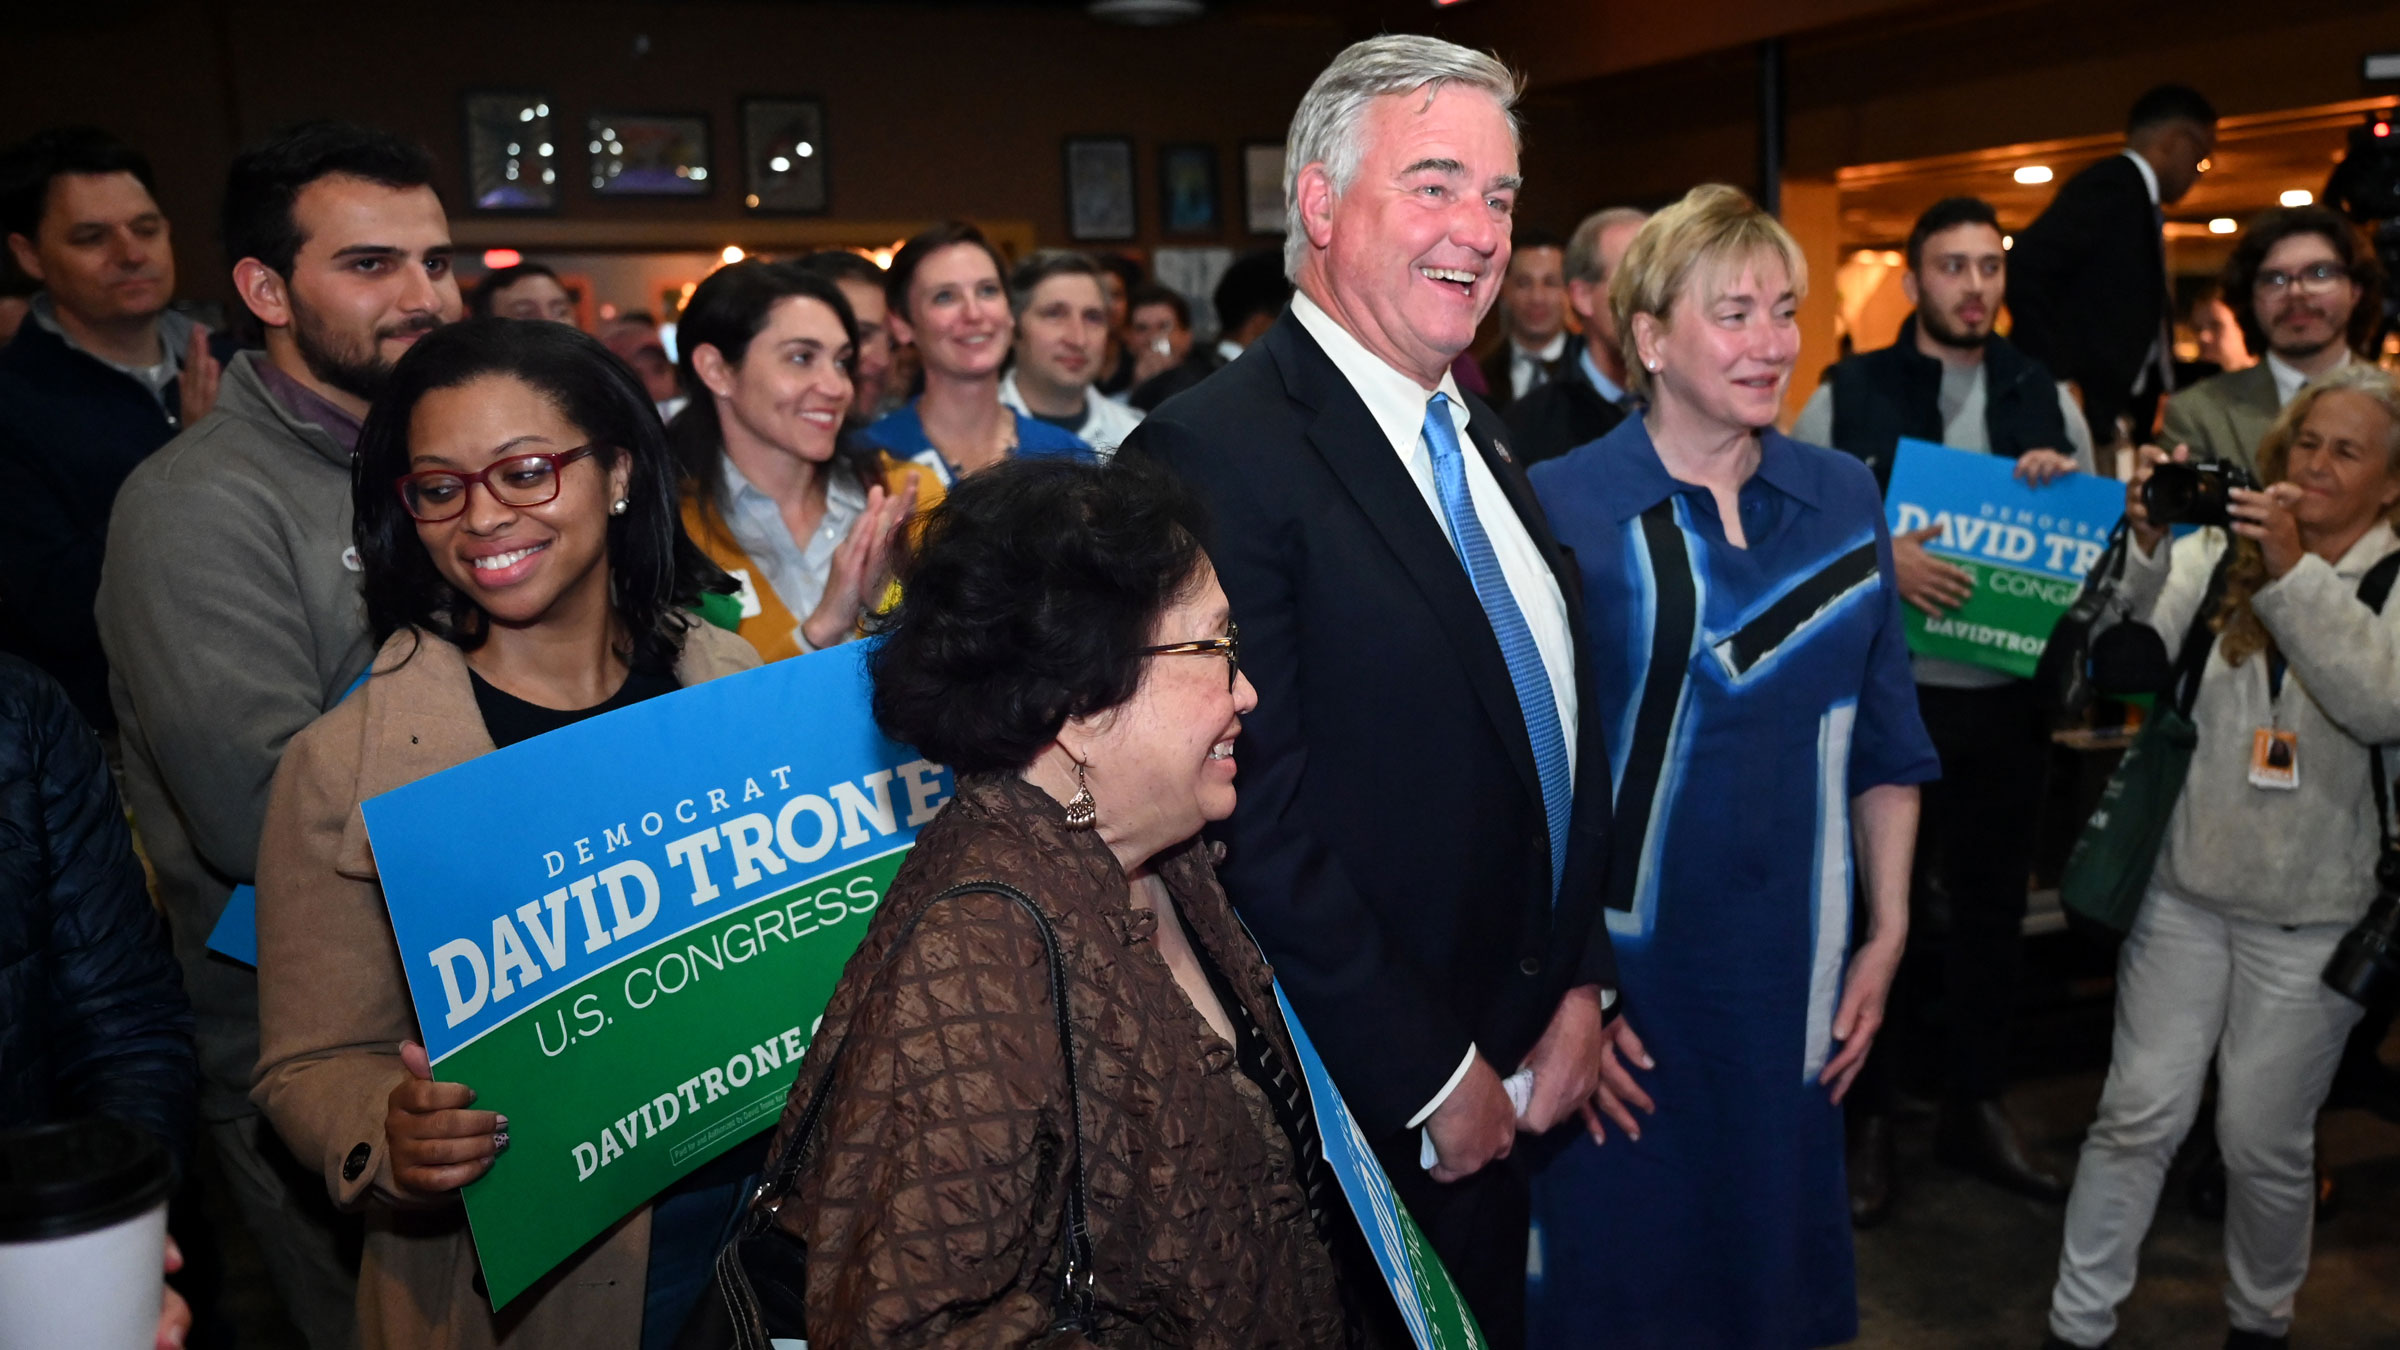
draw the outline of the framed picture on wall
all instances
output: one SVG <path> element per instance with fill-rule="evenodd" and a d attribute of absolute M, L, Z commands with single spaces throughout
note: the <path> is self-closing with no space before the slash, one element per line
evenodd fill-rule
<path fill-rule="evenodd" d="M 1069 236 L 1076 241 L 1117 241 L 1134 239 L 1137 232 L 1134 149 L 1132 139 L 1121 137 L 1075 137 L 1065 141 L 1064 158 Z"/>
<path fill-rule="evenodd" d="M 819 100 L 795 98 L 747 98 L 741 101 L 745 187 L 744 205 L 751 210 L 768 213 L 817 214 L 829 209 L 824 107 Z"/>
<path fill-rule="evenodd" d="M 560 200 L 555 122 L 547 95 L 533 92 L 484 91 L 465 94 L 463 105 L 467 198 L 473 210 L 492 212 L 545 212 L 557 210 Z"/>
<path fill-rule="evenodd" d="M 587 120 L 591 187 L 605 196 L 707 196 L 714 190 L 709 163 L 709 129 L 706 114 L 659 114 L 594 111 Z"/>
<path fill-rule="evenodd" d="M 1172 144 L 1161 147 L 1159 174 L 1163 231 L 1174 235 L 1216 235 L 1222 231 L 1223 220 L 1219 200 L 1216 147 L 1206 144 Z"/>
<path fill-rule="evenodd" d="M 1284 171 L 1285 165 L 1285 145 L 1278 142 L 1251 142 L 1242 147 L 1246 227 L 1251 234 L 1280 235 L 1285 233 Z"/>

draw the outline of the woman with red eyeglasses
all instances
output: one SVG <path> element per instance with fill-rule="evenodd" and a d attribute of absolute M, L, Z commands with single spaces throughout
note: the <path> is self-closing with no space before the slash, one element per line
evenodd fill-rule
<path fill-rule="evenodd" d="M 361 432 L 352 495 L 365 610 L 381 646 L 368 681 L 290 743 L 278 772 L 257 863 L 261 1054 L 253 1095 L 298 1159 L 321 1170 L 335 1203 L 367 1216 L 358 1305 L 363 1347 L 649 1347 L 669 1340 L 702 1286 L 724 1220 L 738 1196 L 740 1164 L 702 1169 L 671 1188 L 496 1315 L 483 1289 L 458 1190 L 490 1169 L 507 1146 L 507 1118 L 476 1108 L 472 1086 L 432 1080 L 358 808 L 367 799 L 500 747 L 757 663 L 747 642 L 695 619 L 702 592 L 733 588 L 681 530 L 675 469 L 651 403 L 633 376 L 597 341 L 562 324 L 481 318 L 425 336 L 399 364 Z"/>

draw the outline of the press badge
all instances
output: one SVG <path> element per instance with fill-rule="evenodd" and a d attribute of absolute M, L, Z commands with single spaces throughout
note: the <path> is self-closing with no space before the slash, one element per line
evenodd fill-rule
<path fill-rule="evenodd" d="M 2280 790 L 2296 790 L 2299 785 L 2296 752 L 2296 733 L 2272 727 L 2260 727 L 2254 733 L 2252 760 L 2248 772 L 2248 781 L 2255 787 Z"/>

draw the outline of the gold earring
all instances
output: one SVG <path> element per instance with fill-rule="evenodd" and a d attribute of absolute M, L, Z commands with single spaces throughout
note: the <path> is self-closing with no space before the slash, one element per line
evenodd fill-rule
<path fill-rule="evenodd" d="M 1082 761 L 1076 761 L 1077 793 L 1064 805 L 1063 820 L 1066 828 L 1073 831 L 1091 830 L 1096 825 L 1096 803 L 1086 782 L 1086 767 Z"/>

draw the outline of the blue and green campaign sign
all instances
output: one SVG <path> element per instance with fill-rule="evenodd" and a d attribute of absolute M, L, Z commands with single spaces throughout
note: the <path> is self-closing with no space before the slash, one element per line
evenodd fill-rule
<path fill-rule="evenodd" d="M 421 1032 L 438 1078 L 473 1086 L 480 1106 L 509 1116 L 512 1146 L 463 1196 L 494 1307 L 508 1303 L 566 1257 L 681 1176 L 772 1125 L 835 983 L 916 835 L 953 792 L 949 772 L 883 737 L 871 718 L 860 643 L 698 685 L 495 752 L 366 802 L 364 812 Z"/>
<path fill-rule="evenodd" d="M 1902 438 L 1886 495 L 1887 520 L 1895 535 L 1939 524 L 1943 532 L 1925 548 L 1969 573 L 1974 591 L 1961 607 L 1937 619 L 1904 605 L 1908 646 L 1917 654 L 1982 666 L 2024 678 L 2032 674 L 2051 632 L 2103 551 L 2124 504 L 2124 486 L 2114 480 L 2077 472 L 2037 489 L 2015 479 L 2012 459 Z"/>
<path fill-rule="evenodd" d="M 1274 990 L 1309 1090 L 1325 1153 L 1418 1350 L 1478 1350 L 1487 1345 L 1458 1288 L 1401 1201 L 1326 1069 L 1279 983 Z"/>

